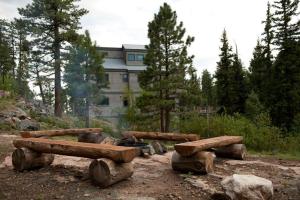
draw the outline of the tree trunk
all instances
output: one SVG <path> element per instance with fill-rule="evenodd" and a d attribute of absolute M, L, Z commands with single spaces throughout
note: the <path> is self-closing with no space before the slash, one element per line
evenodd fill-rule
<path fill-rule="evenodd" d="M 169 133 L 153 132 L 149 132 L 131 131 L 127 131 L 123 133 L 124 138 L 125 137 L 128 137 L 133 136 L 138 139 L 148 139 L 157 140 L 176 141 L 192 141 L 199 140 L 199 136 L 195 134 L 189 134 L 173 133 Z"/>
<path fill-rule="evenodd" d="M 190 156 L 200 151 L 201 151 L 212 148 L 222 147 L 233 144 L 238 144 L 242 142 L 243 138 L 244 137 L 238 136 L 219 136 L 221 137 L 216 137 L 207 139 L 197 140 L 198 141 L 189 142 L 178 144 L 175 145 L 175 149 L 180 155 L 185 156 Z"/>
<path fill-rule="evenodd" d="M 90 177 L 95 184 L 100 186 L 104 188 L 128 178 L 132 176 L 133 172 L 133 164 L 131 163 L 116 163 L 113 161 L 108 159 L 102 158 L 103 159 L 95 160 L 90 164 L 89 169 L 89 173 Z"/>
<path fill-rule="evenodd" d="M 39 72 L 37 65 L 36 67 L 36 77 L 38 86 L 40 91 L 40 95 L 42 99 L 43 104 L 46 105 L 46 102 L 44 93 L 42 85 L 42 83 Z"/>
<path fill-rule="evenodd" d="M 19 148 L 15 150 L 12 155 L 12 162 L 14 169 L 18 170 L 19 171 L 29 170 L 39 168 L 50 165 L 53 161 L 54 159 L 54 155 L 35 152 L 26 148 Z"/>
<path fill-rule="evenodd" d="M 170 122 L 170 113 L 169 109 L 166 109 L 165 115 L 166 113 L 165 120 L 165 132 L 169 132 Z"/>
<path fill-rule="evenodd" d="M 62 116 L 62 104 L 61 99 L 62 94 L 61 83 L 61 72 L 60 49 L 60 40 L 59 29 L 58 20 L 57 18 L 55 22 L 54 20 L 54 42 L 53 46 L 54 50 L 54 61 L 55 79 L 55 116 L 60 117 Z"/>
<path fill-rule="evenodd" d="M 214 162 L 213 164 L 215 156 L 213 152 L 207 152 L 201 151 L 203 152 L 199 152 L 194 155 L 190 157 L 184 157 L 182 156 L 176 152 L 173 153 L 172 158 L 172 166 L 173 170 L 177 171 L 188 172 L 192 172 L 196 173 L 205 174 L 212 172 L 213 172 Z"/>
<path fill-rule="evenodd" d="M 232 158 L 237 159 L 244 160 L 244 159 L 246 155 L 246 146 L 243 144 L 235 144 L 231 145 L 215 149 L 215 153 L 217 157 Z"/>
<path fill-rule="evenodd" d="M 25 147 L 37 152 L 57 154 L 64 155 L 81 157 L 92 158 L 92 159 L 107 158 L 113 160 L 117 162 L 130 162 L 137 156 L 139 152 L 139 148 L 129 147 L 125 147 L 103 144 L 97 144 L 87 143 L 68 141 L 52 140 L 40 138 L 28 138 L 24 139 L 17 139 L 12 142 L 16 148 L 20 148 Z"/>
<path fill-rule="evenodd" d="M 49 136 L 47 137 L 59 136 L 72 135 L 77 136 L 80 134 L 98 133 L 101 133 L 102 129 L 100 128 L 90 128 L 86 129 L 82 128 L 84 129 L 70 129 L 52 130 L 32 131 L 21 131 L 20 133 L 23 138 L 28 138 L 33 137 L 37 138 L 38 137 Z"/>

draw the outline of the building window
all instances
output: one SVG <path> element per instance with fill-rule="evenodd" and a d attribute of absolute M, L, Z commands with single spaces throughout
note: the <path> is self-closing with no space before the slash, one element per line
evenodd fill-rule
<path fill-rule="evenodd" d="M 128 107 L 128 105 L 129 103 L 127 98 L 123 98 L 123 105 L 124 107 Z"/>
<path fill-rule="evenodd" d="M 144 61 L 144 55 L 142 54 L 137 54 L 136 57 L 136 61 Z"/>
<path fill-rule="evenodd" d="M 128 82 L 128 74 L 122 74 L 122 78 L 123 82 Z"/>
<path fill-rule="evenodd" d="M 106 73 L 105 76 L 105 82 L 109 82 L 109 74 Z"/>
<path fill-rule="evenodd" d="M 99 104 L 99 105 L 104 106 L 108 106 L 109 104 L 109 98 L 104 96 L 104 97 L 101 98 Z"/>
<path fill-rule="evenodd" d="M 128 61 L 135 61 L 135 54 L 128 54 Z"/>

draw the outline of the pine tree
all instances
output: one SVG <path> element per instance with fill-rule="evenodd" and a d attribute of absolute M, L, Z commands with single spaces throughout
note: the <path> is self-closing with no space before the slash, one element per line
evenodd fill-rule
<path fill-rule="evenodd" d="M 230 87 L 230 76 L 233 59 L 232 47 L 230 46 L 228 41 L 227 36 L 226 30 L 224 30 L 221 40 L 222 45 L 220 49 L 221 51 L 220 57 L 220 61 L 217 64 L 217 68 L 215 76 L 216 80 L 216 87 L 217 103 L 221 108 L 220 112 L 228 112 L 227 109 L 230 108 L 232 101 L 231 102 L 232 97 L 230 93 L 231 88 Z"/>
<path fill-rule="evenodd" d="M 266 83 L 266 82 L 269 78 L 269 75 L 267 69 L 266 62 L 266 58 L 264 52 L 264 48 L 260 42 L 259 39 L 253 53 L 253 57 L 250 62 L 250 66 L 249 69 L 251 74 L 250 75 L 250 79 L 252 90 L 257 94 L 258 94 L 260 100 L 265 100 L 265 92 L 267 92 Z"/>
<path fill-rule="evenodd" d="M 228 42 L 226 31 L 224 30 L 221 40 L 222 44 L 221 48 L 220 60 L 217 64 L 216 78 L 217 96 L 218 104 L 221 108 L 219 112 L 224 112 L 228 114 L 240 113 L 244 113 L 245 103 L 247 96 L 248 92 L 248 88 L 245 76 L 245 72 L 243 69 L 242 63 L 240 59 L 236 49 L 236 53 L 232 53 L 232 48 Z"/>
<path fill-rule="evenodd" d="M 86 31 L 85 34 L 75 46 L 71 48 L 69 59 L 69 62 L 66 66 L 65 72 L 64 79 L 67 84 L 67 92 L 75 102 L 82 101 L 84 102 L 85 117 L 86 123 L 86 127 L 89 127 L 89 111 L 91 103 L 92 98 L 99 93 L 100 89 L 105 86 L 104 77 L 104 71 L 102 66 L 103 62 L 103 56 L 97 51 L 96 44 L 93 44 L 88 31 Z"/>
<path fill-rule="evenodd" d="M 300 25 L 298 17 L 299 14 L 297 10 L 298 8 L 299 0 L 279 0 L 275 1 L 273 6 L 275 9 L 274 17 L 273 17 L 275 32 L 275 43 L 278 47 L 281 50 L 285 50 L 290 47 L 294 45 L 294 40 L 299 40 L 300 34 Z"/>
<path fill-rule="evenodd" d="M 274 124 L 288 130 L 292 130 L 292 124 L 296 115 L 300 112 L 299 106 L 300 102 L 300 61 L 299 40 L 300 28 L 299 23 L 294 23 L 297 19 L 298 14 L 297 9 L 299 2 L 298 0 L 291 1 L 289 0 L 281 0 L 274 3 L 275 12 L 274 17 L 275 40 L 275 44 L 278 46 L 279 52 L 271 71 L 271 83 L 269 104 L 270 106 L 270 115 Z"/>
<path fill-rule="evenodd" d="M 33 0 L 31 4 L 29 4 L 24 8 L 19 8 L 19 13 L 23 18 L 26 22 L 33 38 L 35 38 L 37 44 L 39 44 L 39 48 L 43 49 L 54 59 L 54 63 L 48 63 L 53 66 L 53 70 L 55 73 L 55 115 L 59 117 L 61 116 L 63 111 L 62 106 L 61 98 L 62 96 L 61 79 L 62 62 L 61 57 L 62 49 L 66 42 L 70 42 L 75 40 L 77 36 L 76 31 L 80 28 L 79 23 L 80 17 L 87 13 L 87 10 L 83 9 L 79 9 L 79 6 L 75 4 L 80 0 Z"/>
<path fill-rule="evenodd" d="M 213 99 L 212 101 L 213 95 L 213 80 L 211 74 L 207 71 L 209 70 L 204 70 L 202 73 L 201 83 L 202 87 L 202 92 L 205 99 L 205 104 L 207 107 L 212 105 Z"/>
<path fill-rule="evenodd" d="M 231 98 L 232 100 L 231 105 L 229 111 L 232 114 L 236 112 L 240 113 L 244 113 L 245 111 L 245 102 L 247 98 L 248 94 L 248 86 L 246 82 L 245 73 L 244 69 L 243 68 L 242 63 L 239 57 L 237 49 L 236 50 L 236 54 L 235 52 L 234 57 L 232 65 L 232 75 L 230 83 L 232 92 L 231 93 Z"/>
<path fill-rule="evenodd" d="M 187 36 L 185 38 L 185 30 L 182 22 L 177 23 L 177 15 L 168 4 L 164 3 L 160 8 L 159 13 L 154 15 L 154 20 L 148 23 L 148 36 L 150 40 L 150 44 L 146 46 L 147 52 L 145 59 L 145 64 L 148 66 L 146 70 L 139 75 L 139 79 L 141 87 L 144 91 L 143 95 L 139 99 L 137 103 L 142 113 L 147 112 L 150 118 L 160 118 L 160 130 L 167 133 L 170 129 L 171 113 L 175 111 L 177 105 L 177 101 L 186 89 L 186 76 L 187 72 L 192 65 L 192 58 L 194 57 L 188 55 L 187 49 L 191 44 L 194 38 Z"/>

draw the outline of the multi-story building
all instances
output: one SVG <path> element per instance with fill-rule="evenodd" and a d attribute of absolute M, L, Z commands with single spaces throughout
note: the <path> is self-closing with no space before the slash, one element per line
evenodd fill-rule
<path fill-rule="evenodd" d="M 103 97 L 96 107 L 94 107 L 91 113 L 95 116 L 99 116 L 113 122 L 117 122 L 129 103 L 127 98 L 129 89 L 134 96 L 136 96 L 140 93 L 140 89 L 138 81 L 138 73 L 146 69 L 146 67 L 144 64 L 144 59 L 146 52 L 145 45 L 135 45 L 123 44 L 121 48 L 109 47 L 99 47 L 98 50 L 105 55 L 103 66 L 105 71 L 105 77 L 108 83 L 108 88 L 103 90 Z"/>

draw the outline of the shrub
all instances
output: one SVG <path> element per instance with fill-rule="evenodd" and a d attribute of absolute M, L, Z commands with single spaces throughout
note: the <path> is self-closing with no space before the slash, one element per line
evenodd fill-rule
<path fill-rule="evenodd" d="M 206 117 L 195 116 L 188 120 L 181 122 L 180 123 L 181 132 L 188 133 L 195 133 L 199 134 L 203 138 L 210 137 L 214 137 L 224 135 L 240 135 L 244 137 L 244 141 L 248 149 L 261 152 L 280 153 L 288 153 L 295 154 L 300 152 L 300 136 L 293 136 L 282 134 L 282 132 L 279 128 L 268 125 L 269 120 L 267 116 L 257 116 L 265 120 L 255 123 L 245 117 L 238 115 L 233 116 L 223 115 L 217 115 L 212 117 L 207 121 Z"/>

